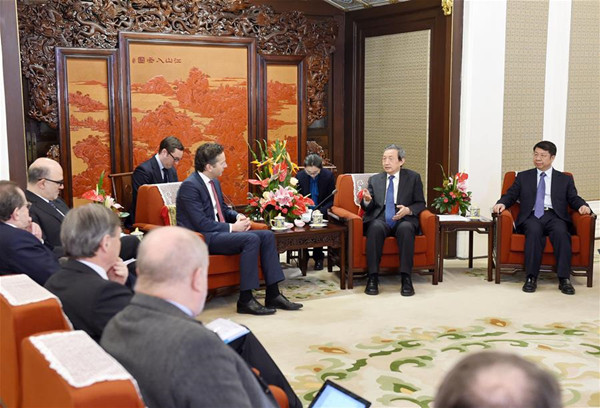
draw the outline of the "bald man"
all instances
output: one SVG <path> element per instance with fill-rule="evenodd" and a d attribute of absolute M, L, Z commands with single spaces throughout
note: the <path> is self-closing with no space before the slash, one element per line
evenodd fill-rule
<path fill-rule="evenodd" d="M 25 194 L 28 201 L 32 203 L 30 210 L 30 215 L 33 221 L 39 225 L 42 231 L 42 237 L 45 245 L 52 250 L 59 257 L 64 255 L 60 236 L 61 226 L 65 217 L 70 210 L 66 203 L 59 195 L 64 187 L 63 169 L 58 162 L 48 158 L 37 158 L 30 166 L 28 170 L 28 185 Z M 139 240 L 131 236 L 123 236 L 120 256 L 123 260 L 128 260 L 136 257 Z M 133 275 L 135 271 L 135 263 L 130 263 L 129 270 Z M 131 287 L 135 281 L 131 277 L 127 285 Z"/>
<path fill-rule="evenodd" d="M 101 341 L 102 347 L 120 362 L 137 380 L 144 400 L 148 407 L 277 407 L 276 403 L 270 391 L 250 369 L 245 361 L 214 334 L 193 318 L 201 313 L 204 307 L 207 291 L 208 249 L 203 241 L 192 232 L 180 227 L 162 227 L 147 234 L 139 249 L 138 266 L 138 280 L 131 303 L 111 320 L 105 328 Z"/>
<path fill-rule="evenodd" d="M 471 354 L 462 359 L 446 376 L 439 387 L 434 403 L 434 408 L 497 408 L 501 407 L 524 408 L 562 408 L 560 385 L 552 375 L 530 362 L 515 354 L 485 351 Z"/>

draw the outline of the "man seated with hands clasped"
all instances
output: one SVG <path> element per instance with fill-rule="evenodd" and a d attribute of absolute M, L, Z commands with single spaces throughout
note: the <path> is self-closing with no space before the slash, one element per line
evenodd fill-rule
<path fill-rule="evenodd" d="M 574 227 L 568 211 L 568 206 L 583 215 L 592 213 L 590 207 L 578 194 L 572 177 L 551 167 L 557 152 L 556 145 L 549 141 L 540 141 L 533 147 L 533 163 L 536 168 L 518 173 L 514 183 L 493 207 L 493 213 L 500 213 L 518 201 L 520 202 L 520 211 L 515 223 L 516 231 L 525 235 L 525 258 L 526 280 L 522 290 L 529 293 L 535 292 L 537 288 L 537 280 L 547 236 L 552 244 L 556 261 L 556 269 L 559 280 L 559 289 L 563 294 L 572 295 L 576 292 L 570 281 L 572 249 L 570 232 Z"/>
<path fill-rule="evenodd" d="M 225 205 L 219 179 L 227 167 L 225 152 L 222 145 L 210 142 L 202 145 L 198 148 L 195 157 L 195 171 L 182 184 L 177 195 L 177 224 L 181 226 L 203 234 L 210 254 L 234 255 L 240 253 L 240 295 L 237 305 L 237 312 L 258 315 L 274 314 L 276 309 L 297 310 L 301 308 L 302 304 L 290 302 L 279 290 L 278 283 L 285 279 L 279 260 L 274 234 L 271 230 L 250 230 L 251 223 L 248 218 Z M 266 295 L 265 306 L 261 305 L 253 295 L 252 290 L 259 288 L 258 263 L 259 257 L 266 285 Z"/>
<path fill-rule="evenodd" d="M 368 188 L 363 190 L 361 205 L 365 212 L 363 219 L 365 234 L 367 238 L 366 251 L 368 270 L 368 279 L 365 291 L 366 295 L 375 295 L 379 293 L 378 284 L 379 267 L 386 237 L 393 236 L 397 239 L 402 287 L 401 296 L 411 296 L 415 294 L 412 282 L 411 275 L 413 264 L 415 237 L 419 230 L 419 215 L 426 207 L 420 175 L 414 171 L 402 167 L 405 162 L 405 150 L 395 144 L 391 144 L 384 149 L 382 160 L 383 172 L 371 176 L 368 181 Z"/>

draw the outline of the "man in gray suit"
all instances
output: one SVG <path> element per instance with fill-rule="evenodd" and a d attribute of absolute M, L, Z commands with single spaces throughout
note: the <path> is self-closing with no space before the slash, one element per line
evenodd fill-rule
<path fill-rule="evenodd" d="M 128 306 L 114 317 L 105 328 L 101 341 L 102 347 L 120 362 L 137 380 L 145 403 L 150 407 L 278 407 L 268 388 L 250 369 L 243 359 L 214 334 L 193 318 L 203 310 L 207 291 L 208 252 L 205 244 L 192 232 L 180 227 L 165 227 L 152 232 L 146 236 L 139 249 L 136 293 Z"/>
<path fill-rule="evenodd" d="M 363 219 L 364 227 L 367 237 L 366 250 L 368 269 L 368 280 L 365 293 L 369 295 L 378 295 L 378 275 L 385 237 L 392 236 L 396 237 L 400 261 L 400 270 L 402 286 L 401 291 L 401 296 L 413 296 L 414 292 L 411 277 L 413 262 L 415 236 L 419 230 L 419 215 L 426 207 L 420 175 L 413 171 L 401 168 L 405 161 L 405 151 L 399 146 L 393 144 L 386 147 L 383 153 L 382 162 L 384 172 L 374 175 L 368 180 L 368 189 L 363 190 L 363 198 L 360 204 L 365 211 Z"/>

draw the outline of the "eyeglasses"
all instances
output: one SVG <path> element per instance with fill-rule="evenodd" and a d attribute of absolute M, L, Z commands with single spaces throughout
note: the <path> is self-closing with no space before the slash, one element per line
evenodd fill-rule
<path fill-rule="evenodd" d="M 60 186 L 63 186 L 64 184 L 64 180 L 54 180 L 46 178 L 42 179 L 48 181 L 49 181 L 56 184 Z"/>
<path fill-rule="evenodd" d="M 168 152 L 168 153 L 173 159 L 175 163 L 177 163 L 181 161 L 182 159 L 183 158 L 178 158 L 172 155 L 172 153 Z"/>
<path fill-rule="evenodd" d="M 32 204 L 32 202 L 28 202 L 30 201 L 26 202 L 23 206 L 22 204 L 22 207 L 26 207 L 29 210 L 31 208 Z"/>

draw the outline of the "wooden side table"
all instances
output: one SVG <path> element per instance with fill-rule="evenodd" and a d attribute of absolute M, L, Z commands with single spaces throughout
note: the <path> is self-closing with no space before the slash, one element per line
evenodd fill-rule
<path fill-rule="evenodd" d="M 345 243 L 346 227 L 338 224 L 334 224 L 330 222 L 326 227 L 320 228 L 312 228 L 307 225 L 303 227 L 296 227 L 283 231 L 273 231 L 275 235 L 278 253 L 282 253 L 291 250 L 301 250 L 306 248 L 323 247 L 339 248 L 340 252 L 340 289 L 346 289 L 346 277 L 345 261 L 346 257 L 345 248 Z M 308 261 L 307 257 L 301 255 L 299 264 L 302 274 L 306 275 Z M 332 272 L 332 251 L 328 251 L 328 270 Z"/>
<path fill-rule="evenodd" d="M 446 238 L 446 233 L 461 231 L 469 231 L 469 254 L 468 267 L 473 268 L 473 233 L 488 234 L 488 254 L 487 277 L 488 281 L 493 281 L 493 250 L 494 228 L 494 224 L 493 220 L 482 217 L 480 219 L 458 220 L 445 221 L 438 218 L 439 232 L 438 259 L 438 265 L 437 270 L 439 283 L 443 281 L 443 270 L 444 250 Z"/>

